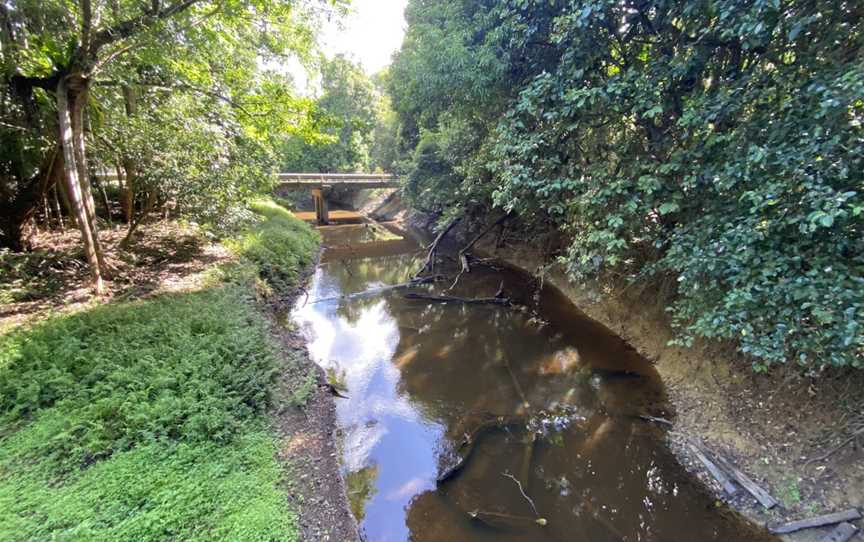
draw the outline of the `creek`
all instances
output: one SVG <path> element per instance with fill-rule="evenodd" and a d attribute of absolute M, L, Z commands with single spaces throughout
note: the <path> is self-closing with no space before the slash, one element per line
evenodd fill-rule
<path fill-rule="evenodd" d="M 423 249 L 409 234 L 387 225 L 387 232 L 364 224 L 322 227 L 325 252 L 312 280 L 308 298 L 301 297 L 291 316 L 308 342 L 310 354 L 348 398 L 336 398 L 343 468 L 351 507 L 368 541 L 614 541 L 774 540 L 719 503 L 677 461 L 665 442 L 664 427 L 638 418 L 641 414 L 675 419 L 662 384 L 651 364 L 606 328 L 582 315 L 561 293 L 522 272 L 499 264 L 475 266 L 448 292 L 459 265 L 455 260 L 439 272 L 449 279 L 432 284 L 351 295 L 408 281 L 426 259 Z M 409 292 L 479 298 L 501 294 L 513 300 L 516 307 L 434 302 L 404 297 Z"/>

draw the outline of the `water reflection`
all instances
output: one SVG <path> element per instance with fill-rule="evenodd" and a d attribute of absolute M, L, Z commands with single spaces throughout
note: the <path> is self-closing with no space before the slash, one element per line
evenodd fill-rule
<path fill-rule="evenodd" d="M 368 296 L 343 296 L 408 280 L 424 256 L 410 239 L 380 242 L 344 228 L 324 232 L 325 244 L 332 247 L 313 277 L 309 301 L 297 306 L 292 317 L 301 325 L 315 360 L 344 379 L 349 398 L 337 402 L 338 419 L 344 435 L 344 462 L 353 509 L 370 541 L 427 540 L 751 540 L 768 539 L 720 508 L 684 472 L 664 446 L 660 430 L 637 419 L 637 414 L 669 415 L 664 390 L 652 367 L 606 329 L 583 317 L 554 290 L 544 289 L 536 303 L 532 281 L 516 271 L 478 268 L 463 277 L 452 294 L 469 297 L 493 296 L 503 282 L 505 294 L 538 310 L 536 314 L 493 306 L 445 305 L 405 299 L 399 289 Z M 460 470 L 439 484 L 439 475 L 461 465 Z M 429 287 L 440 291 L 450 284 Z"/>

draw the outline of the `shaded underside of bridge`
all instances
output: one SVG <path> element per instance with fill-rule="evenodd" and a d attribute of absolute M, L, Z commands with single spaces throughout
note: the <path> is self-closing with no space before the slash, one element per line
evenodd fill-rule
<path fill-rule="evenodd" d="M 313 196 L 316 220 L 320 224 L 327 224 L 329 220 L 329 212 L 325 194 L 328 189 L 338 187 L 350 189 L 364 189 L 397 188 L 401 185 L 398 176 L 390 174 L 374 174 L 362 173 L 340 174 L 305 173 L 279 173 L 277 177 L 277 190 L 310 190 Z"/>

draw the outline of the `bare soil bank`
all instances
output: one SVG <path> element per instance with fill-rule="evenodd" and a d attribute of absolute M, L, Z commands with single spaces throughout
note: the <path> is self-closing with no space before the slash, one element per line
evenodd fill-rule
<path fill-rule="evenodd" d="M 544 272 L 544 280 L 560 289 L 577 307 L 618 334 L 655 365 L 665 384 L 674 409 L 674 430 L 669 432 L 670 444 L 683 464 L 712 487 L 718 499 L 725 499 L 722 489 L 705 471 L 684 442 L 687 437 L 700 438 L 710 449 L 720 452 L 761 483 L 782 504 L 768 513 L 744 492 L 732 499 L 734 506 L 755 521 L 761 523 L 816 514 L 861 505 L 864 498 L 864 451 L 853 441 L 822 460 L 808 462 L 833 450 L 864 425 L 864 408 L 860 395 L 864 382 L 862 375 L 851 371 L 808 378 L 798 371 L 779 368 L 766 375 L 753 374 L 748 362 L 727 345 L 699 343 L 689 348 L 668 345 L 674 334 L 668 316 L 658 301 L 657 292 L 628 288 L 573 284 L 556 265 Z M 497 249 L 487 244 L 488 253 L 534 273 L 545 264 L 533 247 L 511 245 Z M 794 540 L 817 539 L 825 533 L 813 531 L 799 533 Z"/>
<path fill-rule="evenodd" d="M 806 375 L 796 368 L 778 367 L 765 376 L 754 373 L 749 362 L 734 350 L 734 345 L 700 342 L 689 348 L 668 345 L 675 334 L 663 306 L 663 295 L 655 290 L 629 286 L 572 283 L 557 264 L 552 263 L 541 242 L 528 243 L 525 235 L 492 233 L 477 245 L 477 250 L 534 274 L 557 288 L 584 313 L 615 332 L 655 365 L 666 387 L 672 408 L 673 429 L 668 433 L 669 444 L 682 464 L 711 488 L 718 500 L 726 501 L 756 523 L 765 524 L 811 516 L 864 505 L 864 450 L 860 445 L 864 424 L 863 371 L 826 371 L 820 375 Z M 769 491 L 781 504 L 767 512 L 744 491 L 729 499 L 686 444 L 686 439 L 696 439 L 728 459 Z M 785 537 L 796 542 L 820 541 L 831 528 L 805 530 Z M 428 229 L 431 224 L 424 217 L 413 215 L 407 220 L 412 228 Z"/>
<path fill-rule="evenodd" d="M 334 397 L 329 391 L 323 369 L 313 362 L 308 353 L 304 339 L 290 321 L 290 311 L 303 290 L 299 287 L 287 295 L 266 302 L 272 332 L 282 350 L 283 369 L 280 373 L 272 417 L 279 444 L 279 455 L 281 462 L 293 471 L 293 484 L 285 491 L 300 511 L 301 541 L 316 542 L 348 542 L 360 540 L 358 528 L 350 509 L 341 468 Z M 314 268 L 313 264 L 305 273 L 299 284 L 305 284 Z M 297 398 L 304 398 L 307 402 L 302 406 L 296 405 Z"/>

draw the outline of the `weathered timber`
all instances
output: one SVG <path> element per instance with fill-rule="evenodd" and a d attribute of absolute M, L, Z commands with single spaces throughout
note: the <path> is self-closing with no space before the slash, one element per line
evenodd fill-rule
<path fill-rule="evenodd" d="M 485 304 L 505 306 L 509 306 L 513 304 L 509 298 L 499 298 L 495 297 L 489 298 L 466 298 L 451 296 L 414 293 L 408 293 L 403 296 L 407 299 L 424 300 L 433 302 L 446 303 L 479 304 Z"/>
<path fill-rule="evenodd" d="M 757 500 L 765 509 L 770 509 L 779 504 L 767 491 L 757 484 L 750 478 L 738 469 L 722 456 L 718 454 L 714 454 L 718 463 L 725 471 Z"/>
<path fill-rule="evenodd" d="M 824 537 L 822 538 L 820 542 L 846 542 L 852 538 L 857 532 L 858 528 L 849 523 L 841 523 L 834 529 Z"/>
<path fill-rule="evenodd" d="M 662 425 L 673 426 L 673 422 L 667 419 L 661 417 L 657 417 L 648 415 L 641 415 L 637 418 L 647 421 L 657 423 Z"/>
<path fill-rule="evenodd" d="M 403 283 L 370 289 L 355 293 L 332 297 L 319 299 L 311 301 L 311 304 L 340 300 L 352 299 L 354 298 L 377 294 L 393 290 L 410 288 L 425 284 L 431 283 L 441 279 L 439 276 L 428 276 L 407 281 Z"/>
<path fill-rule="evenodd" d="M 437 250 L 438 246 L 444 238 L 461 219 L 461 216 L 454 219 L 438 234 L 430 245 L 427 252 L 427 256 L 422 267 L 415 273 L 414 278 L 418 277 L 427 271 L 434 272 L 435 259 L 437 254 Z"/>
<path fill-rule="evenodd" d="M 851 508 L 843 511 L 780 524 L 768 527 L 770 532 L 776 534 L 785 534 L 805 529 L 820 527 L 845 522 L 857 520 L 861 518 L 861 514 L 857 508 Z"/>
<path fill-rule="evenodd" d="M 702 463 L 708 471 L 723 488 L 726 493 L 733 496 L 737 491 L 737 487 L 733 484 L 729 478 L 697 445 L 691 443 L 691 448 L 697 457 Z"/>

